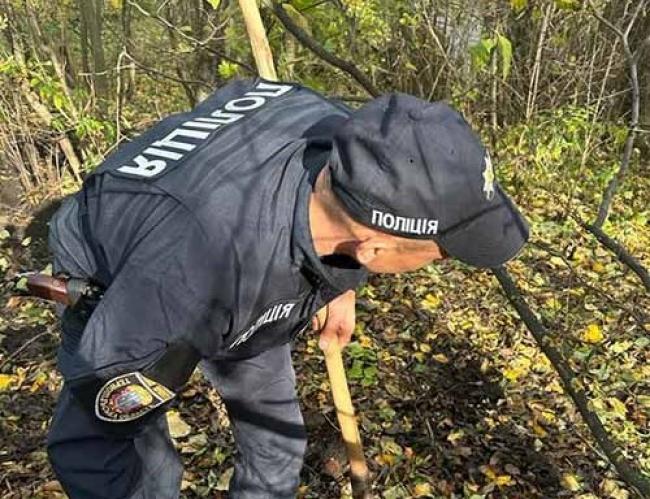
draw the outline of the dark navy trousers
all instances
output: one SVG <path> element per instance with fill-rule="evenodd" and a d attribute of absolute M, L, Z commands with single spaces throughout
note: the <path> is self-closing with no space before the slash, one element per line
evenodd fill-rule
<path fill-rule="evenodd" d="M 202 362 L 201 370 L 223 397 L 228 411 L 238 451 L 229 494 L 231 499 L 295 498 L 306 444 L 306 435 L 295 391 L 295 376 L 291 363 L 289 344 L 265 352 L 255 358 L 239 361 Z M 182 472 L 182 464 L 170 438 L 164 413 L 146 424 L 134 437 L 119 437 L 103 432 L 92 415 L 79 405 L 64 385 L 53 419 L 48 437 L 48 455 L 59 480 L 71 499 L 163 499 L 179 497 Z"/>

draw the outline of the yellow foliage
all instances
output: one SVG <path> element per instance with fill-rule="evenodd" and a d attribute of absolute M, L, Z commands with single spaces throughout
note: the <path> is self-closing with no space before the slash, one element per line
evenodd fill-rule
<path fill-rule="evenodd" d="M 387 453 L 384 453 L 377 456 L 376 461 L 381 465 L 387 466 L 391 466 L 394 465 L 397 459 L 395 455 Z"/>
<path fill-rule="evenodd" d="M 369 348 L 373 346 L 373 341 L 370 337 L 366 335 L 363 335 L 358 338 L 358 343 L 364 348 Z"/>
<path fill-rule="evenodd" d="M 509 368 L 505 369 L 503 373 L 504 377 L 510 381 L 515 381 L 522 376 L 528 374 L 531 364 L 531 360 L 526 357 L 521 357 L 514 360 Z"/>
<path fill-rule="evenodd" d="M 30 392 L 33 393 L 37 391 L 43 386 L 45 385 L 48 379 L 47 373 L 41 372 L 36 376 L 32 385 L 30 388 Z"/>
<path fill-rule="evenodd" d="M 432 357 L 433 359 L 440 363 L 445 364 L 449 363 L 449 360 L 446 355 L 442 354 L 443 353 L 433 354 Z"/>
<path fill-rule="evenodd" d="M 425 299 L 420 302 L 422 308 L 429 310 L 435 310 L 441 305 L 442 301 L 438 296 L 431 294 L 426 294 Z"/>
<path fill-rule="evenodd" d="M 576 476 L 570 473 L 563 474 L 561 482 L 563 487 L 571 491 L 577 491 L 581 489 L 581 486 Z"/>
<path fill-rule="evenodd" d="M 461 429 L 457 430 L 451 431 L 447 438 L 448 441 L 453 443 L 463 438 L 465 432 Z"/>
<path fill-rule="evenodd" d="M 14 383 L 16 379 L 16 376 L 12 375 L 4 374 L 0 374 L 0 391 L 3 391 L 8 389 L 10 385 Z"/>
<path fill-rule="evenodd" d="M 606 400 L 612 409 L 612 411 L 616 416 L 620 418 L 625 419 L 627 411 L 625 404 L 621 402 L 617 397 L 611 397 Z"/>
<path fill-rule="evenodd" d="M 592 263 L 592 270 L 597 273 L 603 273 L 606 271 L 606 267 L 601 263 L 597 261 L 596 261 Z"/>
<path fill-rule="evenodd" d="M 536 435 L 537 436 L 541 438 L 547 437 L 547 433 L 545 429 L 535 421 L 533 423 L 533 430 Z"/>
<path fill-rule="evenodd" d="M 512 485 L 515 483 L 510 475 L 505 474 L 503 475 L 498 475 L 494 481 L 498 486 L 507 486 Z"/>
<path fill-rule="evenodd" d="M 192 432 L 191 426 L 184 421 L 177 410 L 171 410 L 166 413 L 167 421 L 169 427 L 169 431 L 172 438 L 180 438 L 188 436 Z"/>
<path fill-rule="evenodd" d="M 487 466 L 482 466 L 481 465 L 480 470 L 491 482 L 495 480 L 497 476 L 497 474 L 493 467 L 489 465 L 485 465 Z"/>
<path fill-rule="evenodd" d="M 432 489 L 430 484 L 426 483 L 418 483 L 414 488 L 413 495 L 414 493 L 414 497 L 431 497 L 432 495 Z"/>
<path fill-rule="evenodd" d="M 584 330 L 582 335 L 582 339 L 585 343 L 596 344 L 601 342 L 604 338 L 603 334 L 602 329 L 598 324 L 593 323 L 588 325 L 586 329 Z"/>
<path fill-rule="evenodd" d="M 562 307 L 562 303 L 555 297 L 550 297 L 546 300 L 545 304 L 549 309 L 554 310 L 556 311 L 561 309 Z"/>

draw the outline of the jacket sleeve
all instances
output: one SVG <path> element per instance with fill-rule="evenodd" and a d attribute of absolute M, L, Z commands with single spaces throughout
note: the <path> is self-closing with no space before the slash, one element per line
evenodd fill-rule
<path fill-rule="evenodd" d="M 110 423 L 126 423 L 138 420 L 169 402 L 189 378 L 199 360 L 219 348 L 224 333 L 229 326 L 229 316 L 216 299 L 215 288 L 218 284 L 218 276 L 214 275 L 209 247 L 191 230 L 179 231 L 176 243 L 157 244 L 155 253 L 145 249 L 133 252 L 91 315 L 77 342 L 65 342 L 60 361 L 60 367 L 74 395 L 100 420 Z"/>

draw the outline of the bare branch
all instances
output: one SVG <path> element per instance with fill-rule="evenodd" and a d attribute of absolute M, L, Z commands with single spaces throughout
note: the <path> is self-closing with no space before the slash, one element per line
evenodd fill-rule
<path fill-rule="evenodd" d="M 189 42 L 194 46 L 204 49 L 210 53 L 217 55 L 223 59 L 238 65 L 250 72 L 256 74 L 256 69 L 246 63 L 233 58 L 229 56 L 225 53 L 217 50 L 210 46 L 209 42 L 214 39 L 217 32 L 222 26 L 215 27 L 209 35 L 204 40 L 200 40 L 186 33 L 179 29 L 167 19 L 157 14 L 153 14 L 142 7 L 136 2 L 132 0 L 128 0 L 128 4 L 136 8 L 143 15 L 157 21 L 170 30 L 172 30 L 182 38 Z"/>
<path fill-rule="evenodd" d="M 611 30 L 621 39 L 625 38 L 625 34 L 616 26 L 602 16 L 593 3 L 593 0 L 588 0 L 588 3 L 593 15 L 603 24 Z"/>
<path fill-rule="evenodd" d="M 635 273 L 639 276 L 647 290 L 650 291 L 650 275 L 645 267 L 630 253 L 619 243 L 607 235 L 600 227 L 593 224 L 588 224 L 574 217 L 574 220 L 586 230 L 596 237 L 597 240 L 616 255 L 619 260 L 630 268 Z"/>
<path fill-rule="evenodd" d="M 302 29 L 297 25 L 285 11 L 282 5 L 276 1 L 272 1 L 272 7 L 274 12 L 278 18 L 288 31 L 292 33 L 300 42 L 317 56 L 323 60 L 352 76 L 367 92 L 373 96 L 378 96 L 380 93 L 367 76 L 356 66 L 350 62 L 340 58 L 324 49 L 321 45 Z"/>
<path fill-rule="evenodd" d="M 583 385 L 561 354 L 553 345 L 546 330 L 529 307 L 515 284 L 505 268 L 501 266 L 492 270 L 503 289 L 507 298 L 533 336 L 538 345 L 557 371 L 564 389 L 570 396 L 599 446 L 625 482 L 639 491 L 642 497 L 650 497 L 650 482 L 627 461 L 620 449 L 611 439 L 597 414 L 591 410 Z"/>

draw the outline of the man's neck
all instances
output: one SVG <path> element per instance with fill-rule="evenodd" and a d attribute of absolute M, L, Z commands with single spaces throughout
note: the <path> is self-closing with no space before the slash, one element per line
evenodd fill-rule
<path fill-rule="evenodd" d="M 309 226 L 314 248 L 318 256 L 322 256 L 335 253 L 340 244 L 350 238 L 341 229 L 329 214 L 325 206 L 325 202 L 322 195 L 318 192 L 313 192 L 310 194 L 309 207 Z"/>
<path fill-rule="evenodd" d="M 309 207 L 309 226 L 314 248 L 318 257 L 334 254 L 344 254 L 354 258 L 354 250 L 359 238 L 354 232 L 351 226 L 342 222 L 333 212 L 333 203 L 327 190 L 321 187 L 326 181 L 322 173 L 317 180 L 316 190 L 310 194 Z"/>

